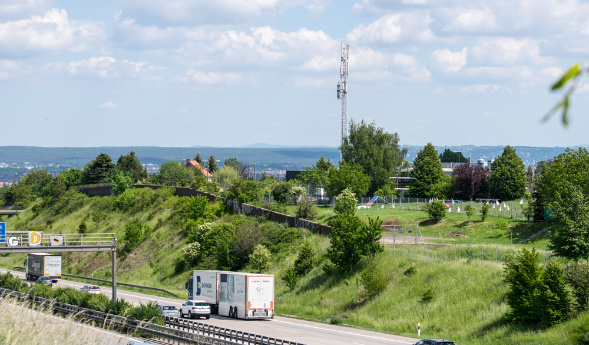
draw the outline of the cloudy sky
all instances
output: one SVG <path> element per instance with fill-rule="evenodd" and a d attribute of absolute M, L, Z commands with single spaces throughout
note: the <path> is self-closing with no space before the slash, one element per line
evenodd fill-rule
<path fill-rule="evenodd" d="M 561 96 L 550 92 L 549 87 L 573 62 L 589 63 L 589 1 L 575 0 L 167 0 L 0 0 L 0 146 L 240 146 L 256 143 L 305 146 L 339 146 L 341 103 L 336 99 L 341 43 L 350 44 L 348 117 L 356 121 L 364 119 L 399 135 L 402 144 L 483 145 L 569 146 L 589 144 L 589 77 L 582 78 L 572 102 L 572 125 L 563 129 L 557 115 L 544 125 L 540 120 Z"/>

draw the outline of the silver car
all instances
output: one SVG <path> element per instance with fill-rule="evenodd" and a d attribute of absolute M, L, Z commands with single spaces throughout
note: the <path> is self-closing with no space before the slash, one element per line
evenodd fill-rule
<path fill-rule="evenodd" d="M 210 316 L 210 307 L 205 301 L 199 300 L 189 300 L 183 304 L 180 310 L 180 317 L 186 317 L 191 318 L 198 317 L 202 316 L 209 320 Z"/>
<path fill-rule="evenodd" d="M 179 311 L 175 306 L 171 305 L 159 305 L 158 308 L 161 314 L 165 317 L 180 317 L 180 315 Z"/>

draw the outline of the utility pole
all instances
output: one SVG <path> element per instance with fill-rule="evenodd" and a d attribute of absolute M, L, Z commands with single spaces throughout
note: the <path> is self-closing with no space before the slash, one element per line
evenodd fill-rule
<path fill-rule="evenodd" d="M 337 98 L 341 100 L 341 104 L 342 108 L 341 113 L 341 145 L 343 145 L 345 139 L 348 135 L 347 105 L 347 87 L 348 67 L 349 49 L 349 45 L 344 45 L 342 42 L 341 47 L 341 52 L 340 75 L 340 80 L 337 85 Z M 340 161 L 343 161 L 343 156 L 340 149 Z"/>

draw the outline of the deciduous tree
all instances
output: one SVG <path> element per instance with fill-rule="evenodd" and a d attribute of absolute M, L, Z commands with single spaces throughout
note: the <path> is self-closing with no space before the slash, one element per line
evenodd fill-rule
<path fill-rule="evenodd" d="M 188 186 L 194 179 L 194 172 L 190 169 L 183 165 L 175 161 L 168 161 L 163 163 L 160 167 L 160 171 L 157 179 L 155 180 L 161 184 L 168 186 Z"/>
<path fill-rule="evenodd" d="M 374 195 L 376 191 L 390 182 L 390 177 L 398 175 L 401 167 L 407 154 L 407 148 L 400 149 L 399 141 L 399 137 L 397 133 L 387 133 L 383 128 L 377 127 L 374 123 L 366 124 L 363 119 L 359 124 L 351 120 L 349 135 L 345 138 L 343 143 L 340 148 L 344 162 L 352 162 L 361 165 L 365 172 L 370 178 L 370 182 L 368 190 L 368 195 Z"/>
<path fill-rule="evenodd" d="M 347 188 L 351 190 L 356 196 L 365 196 L 368 190 L 370 183 L 370 177 L 364 174 L 362 166 L 352 162 L 342 162 L 337 169 L 333 167 L 330 170 L 328 176 L 327 193 L 330 195 L 337 195 Z"/>
<path fill-rule="evenodd" d="M 481 196 L 488 191 L 488 180 L 490 173 L 489 167 L 480 167 L 474 164 L 465 163 L 458 165 L 453 168 L 453 172 L 454 180 L 453 178 L 454 193 L 463 199 L 472 200 L 477 196 Z"/>

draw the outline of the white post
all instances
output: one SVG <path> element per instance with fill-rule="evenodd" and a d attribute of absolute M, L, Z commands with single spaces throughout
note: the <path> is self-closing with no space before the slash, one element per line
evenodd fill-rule
<path fill-rule="evenodd" d="M 420 323 L 418 323 L 418 337 L 420 337 Z"/>

